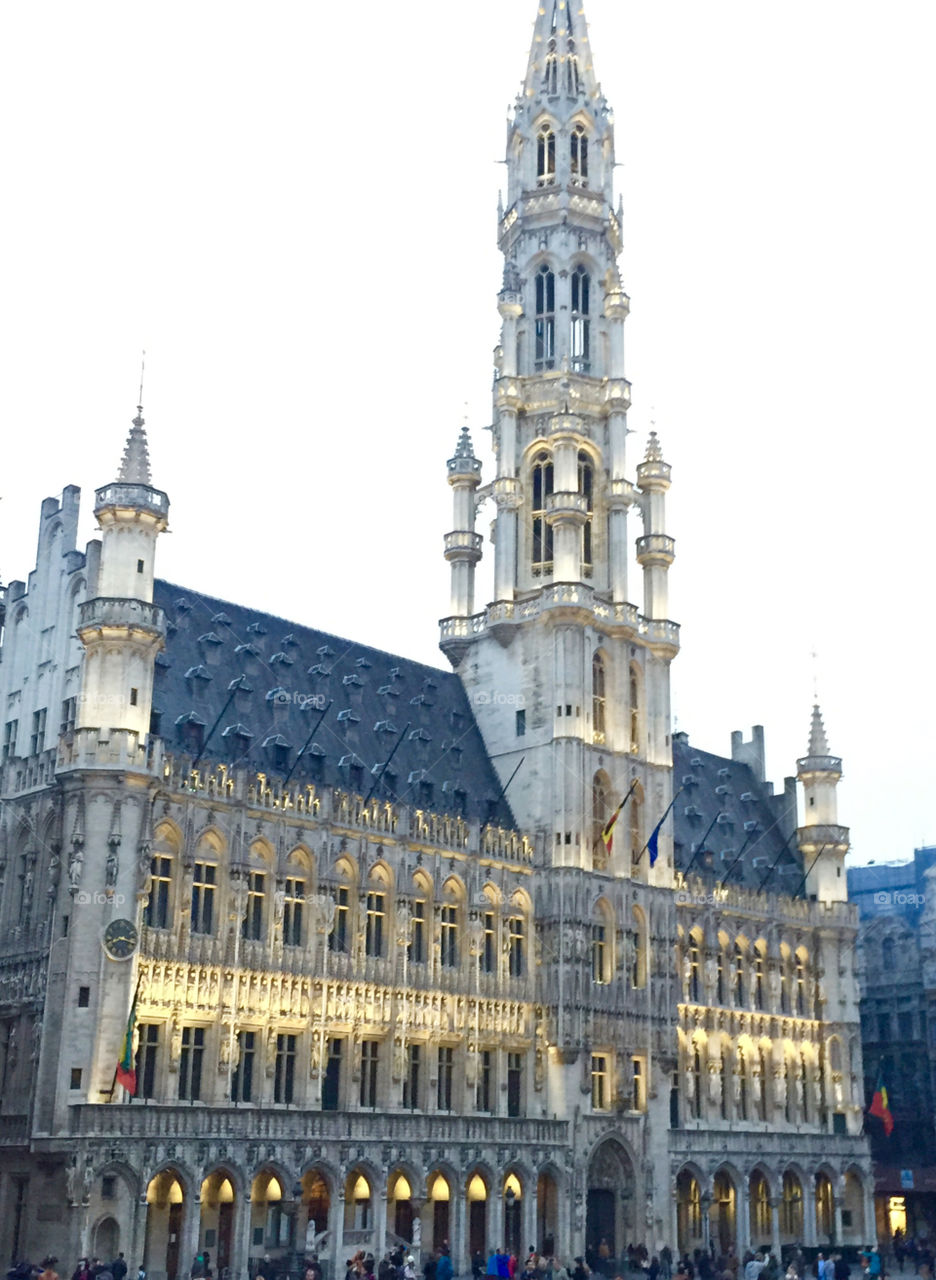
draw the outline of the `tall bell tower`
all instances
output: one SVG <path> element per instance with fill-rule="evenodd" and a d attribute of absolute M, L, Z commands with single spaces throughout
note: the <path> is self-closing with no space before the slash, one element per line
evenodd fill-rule
<path fill-rule="evenodd" d="M 631 394 L 624 367 L 624 328 L 630 306 L 617 265 L 622 246 L 620 209 L 613 205 L 614 138 L 612 115 L 597 81 L 582 0 L 540 0 L 525 80 L 507 131 L 507 206 L 500 209 L 499 244 L 506 264 L 498 303 L 503 329 L 496 355 L 493 420 L 496 477 L 481 488 L 464 466 L 448 478 L 472 493 L 473 502 L 460 504 L 464 527 L 448 537 L 454 615 L 442 621 L 441 645 L 466 687 L 489 752 L 505 785 L 522 762 L 507 795 L 520 826 L 538 831 L 554 865 L 590 868 L 667 884 L 672 876 L 672 846 L 664 831 L 659 862 L 652 871 L 643 845 L 672 798 L 669 667 L 679 648 L 678 627 L 668 619 L 667 580 L 675 545 L 666 532 L 665 503 L 671 472 L 654 432 L 637 467 L 629 472 L 627 417 Z M 481 546 L 474 529 L 475 509 L 486 499 L 494 504 L 494 601 L 476 615 L 464 580 Z M 609 860 L 599 834 L 606 820 L 633 786 Z M 643 577 L 642 608 L 633 602 L 638 568 Z"/>

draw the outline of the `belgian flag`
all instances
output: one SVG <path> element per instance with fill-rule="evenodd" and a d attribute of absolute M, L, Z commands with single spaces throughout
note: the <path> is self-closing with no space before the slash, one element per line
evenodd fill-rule
<path fill-rule="evenodd" d="M 887 1137 L 891 1135 L 894 1128 L 894 1121 L 889 1106 L 888 1094 L 881 1075 L 879 1075 L 877 1084 L 868 1113 L 881 1120 Z"/>

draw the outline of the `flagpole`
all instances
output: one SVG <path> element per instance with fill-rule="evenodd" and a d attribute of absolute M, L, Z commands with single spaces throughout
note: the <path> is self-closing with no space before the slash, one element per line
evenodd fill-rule
<path fill-rule="evenodd" d="M 605 845 L 606 851 L 610 853 L 608 842 L 605 838 L 606 833 L 609 833 L 608 838 L 613 842 L 613 829 L 624 810 L 628 801 L 638 785 L 638 779 L 634 778 L 631 783 L 627 793 L 603 829 L 600 837 Z"/>
<path fill-rule="evenodd" d="M 834 847 L 832 842 L 827 842 L 822 845 L 818 852 L 806 871 L 801 882 L 793 896 L 795 898 L 799 896 L 805 889 L 808 881 L 808 877 L 814 867 L 827 848 Z"/>
<path fill-rule="evenodd" d="M 681 874 L 686 876 L 699 854 L 705 851 L 704 846 L 709 836 L 717 823 L 722 811 L 719 811 L 716 815 L 695 851 L 686 867 Z"/>
<path fill-rule="evenodd" d="M 795 830 L 785 841 L 777 857 L 763 878 L 758 888 L 758 892 L 763 891 L 767 883 L 779 864 L 780 860 L 785 852 L 790 852 L 789 847 L 791 841 L 796 833 Z"/>
<path fill-rule="evenodd" d="M 751 841 L 756 831 L 751 831 L 742 846 L 741 849 L 736 857 L 729 867 L 719 884 L 719 889 L 723 888 L 734 869 L 740 860 Z"/>
<path fill-rule="evenodd" d="M 685 789 L 685 787 L 680 787 L 679 791 L 677 791 L 656 827 L 654 829 L 655 832 L 659 832 L 675 805 L 679 797 Z M 634 861 L 634 866 L 640 865 L 639 864 L 644 852 L 649 848 L 649 838 Z"/>

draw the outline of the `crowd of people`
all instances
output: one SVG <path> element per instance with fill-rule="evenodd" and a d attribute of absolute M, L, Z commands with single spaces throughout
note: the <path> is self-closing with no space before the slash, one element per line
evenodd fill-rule
<path fill-rule="evenodd" d="M 561 1259 L 554 1251 L 530 1249 L 524 1258 L 499 1246 L 486 1256 L 477 1250 L 470 1261 L 473 1280 L 631 1280 L 635 1273 L 645 1280 L 891 1280 L 877 1245 L 868 1245 L 851 1263 L 841 1250 L 820 1251 L 809 1258 L 799 1246 L 786 1250 L 783 1262 L 768 1248 L 738 1255 L 732 1246 L 720 1253 L 714 1246 L 678 1256 L 666 1245 L 652 1255 L 644 1245 L 630 1245 L 615 1258 L 606 1239 L 572 1260 Z M 445 1244 L 419 1258 L 401 1246 L 387 1252 L 378 1260 L 372 1252 L 359 1251 L 346 1262 L 343 1280 L 455 1280 L 449 1247 Z M 897 1231 L 892 1243 L 894 1261 L 899 1271 L 918 1275 L 921 1280 L 933 1280 L 934 1255 L 926 1240 L 907 1237 Z M 80 1259 L 69 1280 L 127 1280 L 129 1268 L 122 1252 L 111 1263 L 95 1258 Z M 38 1265 L 23 1261 L 8 1269 L 7 1280 L 60 1280 L 55 1257 L 48 1256 Z M 253 1280 L 283 1280 L 282 1267 L 267 1255 L 252 1267 Z M 214 1280 L 210 1256 L 204 1251 L 195 1256 L 189 1272 L 190 1280 Z M 323 1269 L 316 1257 L 307 1258 L 302 1268 L 303 1280 L 324 1280 Z M 146 1271 L 140 1266 L 134 1280 L 146 1280 Z"/>

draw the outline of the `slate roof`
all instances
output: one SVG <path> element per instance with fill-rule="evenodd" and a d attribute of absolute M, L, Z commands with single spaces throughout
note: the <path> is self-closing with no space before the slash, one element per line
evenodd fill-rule
<path fill-rule="evenodd" d="M 774 866 L 765 887 L 769 891 L 794 894 L 801 890 L 803 866 L 794 836 L 798 818 L 791 794 L 773 795 L 771 789 L 759 780 L 748 764 L 697 749 L 689 743 L 687 735 L 680 733 L 673 738 L 674 792 L 684 788 L 674 807 L 674 843 L 675 867 L 715 884 L 727 876 L 727 884 L 757 889 Z"/>
<path fill-rule="evenodd" d="M 454 674 L 157 579 L 153 599 L 167 613 L 167 649 L 157 657 L 153 701 L 155 728 L 170 750 L 196 756 L 204 739 L 204 760 L 225 762 L 283 778 L 295 764 L 292 780 L 347 788 L 365 795 L 369 793 L 440 812 L 513 828 L 515 823 L 460 682 Z"/>

